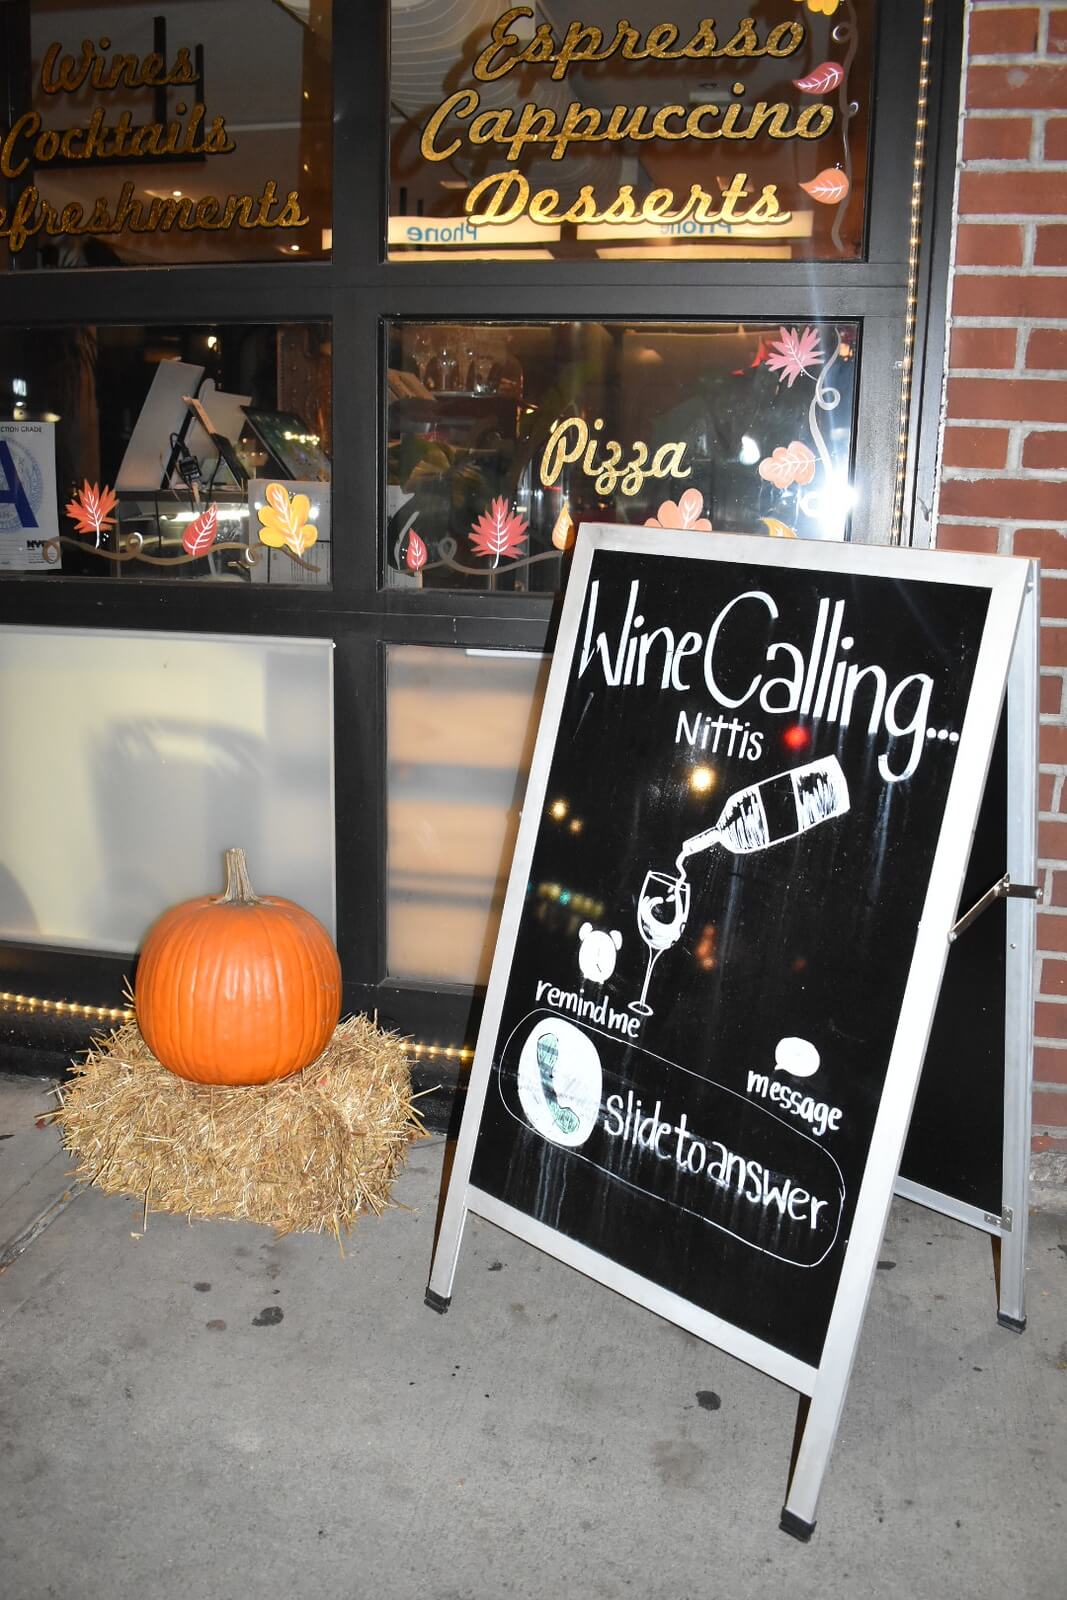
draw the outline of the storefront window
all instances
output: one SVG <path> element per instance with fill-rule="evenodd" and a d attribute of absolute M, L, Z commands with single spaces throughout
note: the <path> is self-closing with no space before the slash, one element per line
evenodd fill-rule
<path fill-rule="evenodd" d="M 635 323 L 582 321 L 528 324 L 389 323 L 387 575 L 388 583 L 512 592 L 552 592 L 561 585 L 564 562 L 582 520 L 786 537 L 845 538 L 854 494 L 849 484 L 859 323 Z"/>
<path fill-rule="evenodd" d="M 657 0 L 632 0 L 625 13 L 603 5 L 505 4 L 503 0 L 392 0 L 390 257 L 398 259 L 771 259 L 789 261 L 855 259 L 862 256 L 876 12 L 874 0 L 809 0 L 800 8 L 783 0 L 727 0 L 709 16 L 699 7 L 663 8 Z"/>
<path fill-rule="evenodd" d="M 332 757 L 332 647 L 329 641 L 6 626 L 0 632 L 0 935 L 19 941 L 133 952 L 161 909 L 219 884 L 223 850 L 241 844 L 262 890 L 295 899 L 334 928 L 334 807 Z"/>
<path fill-rule="evenodd" d="M 195 327 L 79 326 L 0 330 L 0 571 L 44 571 L 71 576 L 230 580 L 250 583 L 325 585 L 330 582 L 331 533 L 330 328 L 323 324 L 219 324 Z"/>
<path fill-rule="evenodd" d="M 416 646 L 391 646 L 387 652 L 387 965 L 391 977 L 461 984 L 486 983 L 548 666 L 543 657 L 511 651 L 453 650 Z"/>
<path fill-rule="evenodd" d="M 104 6 L 76 0 L 30 0 L 28 49 L 13 37 L 23 5 L 0 6 L 0 105 L 11 109 L 0 134 L 0 269 L 322 258 L 329 253 L 332 223 L 331 0 L 129 0 Z"/>

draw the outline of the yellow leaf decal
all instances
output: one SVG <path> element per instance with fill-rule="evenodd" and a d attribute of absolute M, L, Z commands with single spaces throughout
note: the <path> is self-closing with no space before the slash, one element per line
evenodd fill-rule
<path fill-rule="evenodd" d="M 767 527 L 769 536 L 773 538 L 785 538 L 796 539 L 797 535 L 795 529 L 772 517 L 764 517 L 760 519 Z"/>
<path fill-rule="evenodd" d="M 282 483 L 273 482 L 267 485 L 265 492 L 268 505 L 256 509 L 260 525 L 258 532 L 260 542 L 273 548 L 286 548 L 299 557 L 317 541 L 317 528 L 309 519 L 311 507 L 309 497 L 302 493 L 291 495 Z"/>

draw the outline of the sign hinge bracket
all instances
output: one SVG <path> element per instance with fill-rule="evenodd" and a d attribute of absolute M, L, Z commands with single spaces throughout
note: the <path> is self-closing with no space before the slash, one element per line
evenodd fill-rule
<path fill-rule="evenodd" d="M 1005 1233 L 1013 1232 L 1014 1213 L 1012 1207 L 1004 1207 L 1000 1215 L 988 1212 L 984 1213 L 984 1220 L 989 1224 L 998 1228 Z"/>
<path fill-rule="evenodd" d="M 951 944 L 986 910 L 997 900 L 1009 898 L 1022 898 L 1034 900 L 1039 903 L 1043 901 L 1043 890 L 1037 885 L 1013 883 L 1009 873 L 1005 873 L 991 888 L 987 890 L 955 924 L 948 935 L 948 940 Z"/>

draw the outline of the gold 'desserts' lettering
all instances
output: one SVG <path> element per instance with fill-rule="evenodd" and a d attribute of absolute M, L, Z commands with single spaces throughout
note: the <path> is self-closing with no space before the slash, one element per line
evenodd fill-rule
<path fill-rule="evenodd" d="M 575 201 L 561 209 L 560 192 L 553 187 L 532 191 L 528 179 L 516 169 L 482 178 L 469 192 L 465 206 L 472 225 L 507 225 L 526 213 L 537 223 L 654 223 L 665 225 L 691 220 L 701 224 L 785 224 L 793 214 L 779 205 L 776 184 L 766 184 L 750 206 L 743 203 L 750 196 L 745 172 L 736 173 L 721 194 L 714 196 L 696 183 L 680 204 L 671 188 L 653 189 L 642 201 L 635 198 L 632 184 L 623 184 L 607 207 L 600 208 L 592 185 L 582 185 Z"/>

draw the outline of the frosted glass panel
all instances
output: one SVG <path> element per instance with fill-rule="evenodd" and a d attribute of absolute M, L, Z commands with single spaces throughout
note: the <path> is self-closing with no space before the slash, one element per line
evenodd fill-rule
<path fill-rule="evenodd" d="M 27 628 L 6 628 L 0 639 L 0 937 L 132 952 L 157 914 L 175 901 L 221 889 L 223 849 L 244 846 L 256 889 L 298 900 L 334 930 L 334 842 L 331 642 Z"/>
<path fill-rule="evenodd" d="M 387 907 L 388 969 L 391 976 L 427 981 L 485 984 L 488 974 L 547 673 L 546 659 L 513 652 L 476 652 L 417 646 L 396 646 L 387 654 L 388 782 L 388 868 Z"/>

